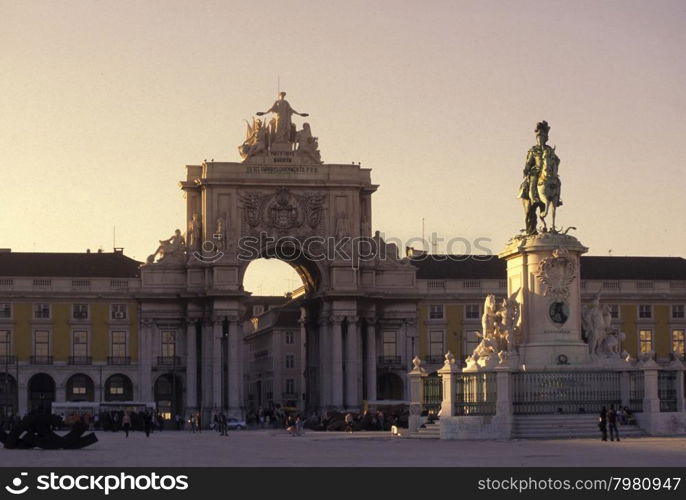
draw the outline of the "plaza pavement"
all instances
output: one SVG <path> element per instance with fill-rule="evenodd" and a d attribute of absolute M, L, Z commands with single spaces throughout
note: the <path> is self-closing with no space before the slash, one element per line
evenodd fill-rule
<path fill-rule="evenodd" d="M 470 466 L 559 467 L 582 466 L 653 467 L 686 465 L 686 437 L 652 437 L 628 438 L 618 442 L 602 442 L 598 439 L 483 441 L 445 441 L 390 436 L 390 432 L 361 432 L 350 434 L 343 433 L 306 431 L 304 436 L 294 437 L 281 430 L 250 430 L 246 431 L 231 431 L 227 438 L 210 431 L 194 434 L 187 431 L 167 431 L 153 434 L 148 438 L 141 432 L 133 432 L 127 440 L 123 433 L 97 432 L 99 442 L 83 450 L 7 450 L 0 447 L 0 467 L 69 467 L 73 466 L 114 467 L 174 466 L 179 467 L 246 467 L 287 466 L 310 467 L 322 466 L 337 467 L 362 466 L 409 467 L 414 466 L 443 467 Z"/>

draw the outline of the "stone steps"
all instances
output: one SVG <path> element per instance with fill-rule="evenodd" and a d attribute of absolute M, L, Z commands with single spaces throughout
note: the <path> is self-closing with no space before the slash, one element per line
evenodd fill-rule
<path fill-rule="evenodd" d="M 427 439 L 440 439 L 440 424 L 438 420 L 433 423 L 426 423 L 424 427 L 419 428 L 417 432 L 410 434 L 410 438 Z"/>
<path fill-rule="evenodd" d="M 596 415 L 538 415 L 534 416 L 515 416 L 513 421 L 512 438 L 517 439 L 552 439 L 558 439 L 589 437 L 600 438 L 600 432 L 598 428 Z M 619 425 L 618 428 L 620 437 L 638 437 L 646 435 L 637 425 Z"/>

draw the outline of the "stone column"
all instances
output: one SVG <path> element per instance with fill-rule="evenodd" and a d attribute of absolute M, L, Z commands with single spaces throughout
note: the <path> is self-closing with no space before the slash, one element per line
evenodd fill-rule
<path fill-rule="evenodd" d="M 425 371 L 421 366 L 422 360 L 416 355 L 413 360 L 413 369 L 407 374 L 409 385 L 410 413 L 408 424 L 408 432 L 417 432 L 420 424 L 420 418 L 424 400 L 423 389 L 423 378 L 427 375 Z"/>
<path fill-rule="evenodd" d="M 376 366 L 377 362 L 376 345 L 376 335 L 375 322 L 374 318 L 367 318 L 367 332 L 366 336 L 367 348 L 366 370 L 367 374 L 367 401 L 375 401 L 377 398 L 377 370 Z"/>
<path fill-rule="evenodd" d="M 20 416 L 26 415 L 28 412 L 28 387 L 26 379 L 21 381 L 17 381 L 18 401 L 18 407 L 17 411 Z"/>
<path fill-rule="evenodd" d="M 211 361 L 212 373 L 212 410 L 222 410 L 222 318 L 215 317 L 212 326 L 212 335 L 211 339 L 212 351 Z"/>
<path fill-rule="evenodd" d="M 343 316 L 333 316 L 331 328 L 331 363 L 330 367 L 331 379 L 331 406 L 338 409 L 343 408 L 343 360 L 342 337 L 342 326 Z"/>
<path fill-rule="evenodd" d="M 142 320 L 139 341 L 139 398 L 143 401 L 148 402 L 153 401 L 152 367 L 153 359 L 152 341 L 153 335 L 153 322 L 150 320 Z M 103 391 L 106 380 L 103 380 Z M 105 399 L 103 393 L 103 401 Z"/>
<path fill-rule="evenodd" d="M 684 370 L 683 365 L 677 372 L 677 384 L 676 388 L 677 394 L 676 393 L 677 401 L 677 412 L 686 412 L 686 396 L 685 391 Z"/>
<path fill-rule="evenodd" d="M 186 413 L 197 410 L 197 353 L 196 330 L 196 326 L 195 322 L 187 319 L 186 324 Z"/>
<path fill-rule="evenodd" d="M 329 332 L 330 330 L 327 318 L 323 317 L 319 319 L 319 329 L 318 333 L 319 347 L 318 378 L 320 395 L 319 400 L 320 407 L 324 409 L 330 406 L 331 402 L 331 362 L 331 352 Z"/>
<path fill-rule="evenodd" d="M 359 346 L 357 336 L 357 318 L 349 318 L 345 341 L 345 363 L 346 369 L 345 373 L 346 379 L 345 385 L 346 389 L 345 394 L 345 404 L 346 408 L 351 409 L 358 407 L 360 402 L 358 398 L 358 380 L 357 375 L 359 360 Z"/>
<path fill-rule="evenodd" d="M 456 384 L 455 375 L 461 371 L 455 361 L 453 354 L 449 350 L 445 357 L 444 366 L 437 371 L 438 375 L 442 378 L 442 388 L 443 398 L 440 411 L 439 412 L 439 417 L 449 417 L 455 415 Z"/>
<path fill-rule="evenodd" d="M 299 366 L 298 401 L 297 406 L 301 411 L 305 409 L 305 402 L 303 395 L 306 391 L 306 379 L 305 375 L 307 370 L 307 363 L 306 344 L 307 340 L 306 323 L 306 318 L 304 308 L 301 308 L 301 316 L 298 322 L 300 327 L 299 344 L 299 359 L 298 368 Z"/>
<path fill-rule="evenodd" d="M 228 406 L 228 414 L 237 418 L 241 418 L 241 410 L 240 387 L 242 382 L 240 372 L 240 348 L 242 335 L 240 323 L 237 318 L 232 318 L 229 323 L 228 354 Z"/>
<path fill-rule="evenodd" d="M 658 392 L 658 366 L 653 359 L 649 359 L 642 363 L 640 367 L 644 373 L 644 388 L 643 411 L 644 414 L 660 412 L 660 404 Z"/>
<path fill-rule="evenodd" d="M 212 384 L 212 377 L 213 373 L 212 366 L 213 344 L 212 340 L 213 334 L 213 324 L 211 320 L 205 319 L 202 324 L 202 333 L 201 337 L 202 341 L 201 359 L 202 375 L 201 384 L 202 404 L 201 415 L 203 427 L 208 426 L 211 420 L 212 414 L 213 399 Z"/>
<path fill-rule="evenodd" d="M 512 374 L 509 367 L 496 367 L 496 412 L 495 419 L 498 423 L 497 427 L 499 435 L 495 436 L 499 439 L 510 439 L 512 434 L 513 415 L 512 396 L 513 387 Z"/>
<path fill-rule="evenodd" d="M 626 371 L 622 371 L 620 375 L 620 391 L 621 407 L 630 407 L 630 372 Z"/>

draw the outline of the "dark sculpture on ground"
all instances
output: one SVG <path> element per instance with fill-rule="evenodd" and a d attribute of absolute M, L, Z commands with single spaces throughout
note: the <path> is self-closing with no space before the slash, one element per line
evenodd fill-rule
<path fill-rule="evenodd" d="M 0 440 L 6 449 L 29 449 L 38 447 L 44 449 L 76 449 L 83 448 L 97 442 L 97 438 L 94 433 L 84 434 L 88 429 L 87 425 L 79 421 L 74 424 L 69 432 L 62 437 L 53 431 L 53 416 L 36 413 L 27 415 L 8 432 L 0 430 Z"/>

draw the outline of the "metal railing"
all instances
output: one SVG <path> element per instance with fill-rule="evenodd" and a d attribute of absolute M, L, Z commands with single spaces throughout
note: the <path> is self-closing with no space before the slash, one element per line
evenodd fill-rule
<path fill-rule="evenodd" d="M 430 412 L 437 413 L 441 406 L 443 398 L 442 383 L 442 379 L 437 376 L 430 376 L 422 378 L 423 386 L 423 409 Z"/>
<path fill-rule="evenodd" d="M 513 412 L 520 415 L 531 414 L 578 413 L 599 413 L 603 406 L 607 407 L 611 404 L 621 405 L 620 380 L 621 373 L 616 372 L 531 372 L 513 374 L 514 385 Z"/>
<path fill-rule="evenodd" d="M 31 364 L 40 365 L 49 365 L 53 364 L 53 356 L 45 356 L 35 355 L 30 357 L 30 362 Z"/>
<path fill-rule="evenodd" d="M 92 363 L 92 357 L 88 356 L 70 356 L 68 360 L 68 364 L 71 365 L 91 365 Z"/>
<path fill-rule="evenodd" d="M 130 365 L 132 359 L 128 356 L 109 356 L 108 355 L 107 360 L 108 365 Z"/>
<path fill-rule="evenodd" d="M 629 409 L 634 413 L 643 411 L 644 387 L 644 371 L 634 371 L 629 373 Z"/>
<path fill-rule="evenodd" d="M 179 356 L 157 356 L 157 364 L 167 366 L 182 366 L 182 358 Z"/>
<path fill-rule="evenodd" d="M 660 412 L 677 412 L 677 373 L 682 373 L 675 371 L 658 371 L 658 397 L 660 401 Z"/>
<path fill-rule="evenodd" d="M 394 355 L 396 356 L 378 356 L 378 363 L 380 366 L 393 367 L 402 367 L 402 360 L 401 356 Z"/>
<path fill-rule="evenodd" d="M 443 364 L 445 360 L 445 356 L 443 355 L 429 355 L 424 358 L 425 363 L 428 364 Z"/>
<path fill-rule="evenodd" d="M 455 408 L 455 413 L 457 416 L 480 415 L 493 415 L 496 411 L 496 400 L 497 396 L 496 373 L 461 373 L 456 375 L 456 384 L 457 390 Z"/>

